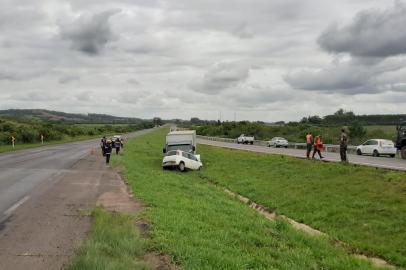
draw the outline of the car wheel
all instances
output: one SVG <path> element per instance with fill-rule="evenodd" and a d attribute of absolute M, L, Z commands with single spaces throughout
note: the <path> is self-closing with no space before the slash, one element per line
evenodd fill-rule
<path fill-rule="evenodd" d="M 250 143 L 252 146 L 254 142 L 250 142 Z"/>
<path fill-rule="evenodd" d="M 373 151 L 373 156 L 375 157 L 379 157 L 379 152 L 376 150 Z"/>
<path fill-rule="evenodd" d="M 178 167 L 181 172 L 184 172 L 185 170 L 185 166 L 184 162 L 180 162 L 180 163 Z"/>
<path fill-rule="evenodd" d="M 357 155 L 362 155 L 362 151 L 359 149 L 357 149 Z"/>
<path fill-rule="evenodd" d="M 404 146 L 402 147 L 400 153 L 401 151 L 401 155 L 402 159 L 406 159 L 406 146 Z"/>
<path fill-rule="evenodd" d="M 391 154 L 390 157 L 393 158 L 395 157 L 395 154 Z"/>
<path fill-rule="evenodd" d="M 285 146 L 285 148 L 288 148 L 288 146 Z"/>

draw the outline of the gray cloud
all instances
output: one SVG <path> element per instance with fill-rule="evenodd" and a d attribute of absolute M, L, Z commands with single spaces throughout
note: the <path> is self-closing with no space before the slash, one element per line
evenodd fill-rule
<path fill-rule="evenodd" d="M 400 55 L 406 53 L 406 31 L 404 31 L 406 24 L 406 5 L 397 0 L 392 8 L 384 10 L 373 9 L 364 11 L 355 16 L 353 22 L 348 25 L 340 27 L 336 24 L 330 26 L 319 36 L 318 41 L 319 45 L 326 51 L 334 53 L 349 53 L 353 56 L 366 57 L 386 57 Z"/>
<path fill-rule="evenodd" d="M 75 81 L 79 81 L 80 80 L 80 76 L 76 75 L 69 75 L 61 77 L 58 81 L 60 84 L 67 84 Z"/>
<path fill-rule="evenodd" d="M 120 12 L 117 8 L 94 14 L 93 15 L 85 14 L 80 15 L 72 24 L 65 24 L 60 26 L 60 33 L 62 38 L 71 42 L 72 48 L 90 55 L 94 55 L 99 54 L 102 49 L 108 42 L 116 39 L 116 35 L 112 31 L 109 21 L 110 17 Z"/>
<path fill-rule="evenodd" d="M 319 70 L 301 70 L 290 73 L 284 76 L 284 80 L 291 86 L 297 89 L 312 91 L 321 91 L 328 92 L 335 91 L 344 94 L 373 94 L 393 90 L 398 83 L 393 84 L 393 74 L 401 73 L 405 75 L 406 71 L 402 70 L 406 62 L 399 60 L 371 61 L 360 61 L 356 58 L 345 61 L 339 62 L 334 62 L 330 65 Z"/>
<path fill-rule="evenodd" d="M 40 90 L 30 90 L 29 92 L 19 93 L 13 94 L 9 96 L 9 99 L 27 102 L 44 102 L 55 101 L 60 99 L 60 94 L 58 93 L 50 93 L 46 91 Z"/>
<path fill-rule="evenodd" d="M 406 59 L 402 54 L 392 57 L 357 57 L 349 50 L 333 56 L 341 58 L 350 55 L 351 59 L 330 64 L 331 56 L 314 43 L 329 22 L 337 21 L 350 22 L 337 30 L 341 36 L 344 27 L 354 25 L 356 12 L 363 9 L 373 14 L 370 8 L 385 10 L 393 4 L 386 1 L 368 0 L 306 0 L 232 0 L 226 1 L 204 0 L 109 0 L 1 0 L 0 21 L 0 47 L 0 108 L 46 108 L 71 112 L 90 112 L 149 118 L 156 115 L 166 118 L 189 118 L 193 115 L 202 118 L 216 119 L 222 110 L 223 119 L 232 119 L 235 111 L 238 119 L 261 120 L 298 120 L 302 115 L 330 113 L 341 107 L 363 113 L 396 113 L 405 109 Z M 309 93 L 295 88 L 320 89 L 317 100 L 306 99 Z M 383 97 L 392 92 L 393 99 L 386 101 Z M 333 79 L 329 84 L 322 80 L 322 76 Z M 283 76 L 288 70 L 297 69 L 287 76 Z M 305 74 L 303 68 L 311 72 Z"/>
<path fill-rule="evenodd" d="M 217 94 L 228 88 L 237 86 L 241 83 L 248 79 L 249 75 L 250 67 L 244 63 L 235 62 L 222 62 L 214 65 L 210 68 L 198 82 L 194 82 L 191 84 L 192 88 L 199 92 L 200 92 L 212 95 Z"/>

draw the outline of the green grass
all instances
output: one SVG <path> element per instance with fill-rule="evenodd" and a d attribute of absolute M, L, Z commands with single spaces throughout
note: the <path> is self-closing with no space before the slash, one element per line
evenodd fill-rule
<path fill-rule="evenodd" d="M 203 159 L 205 168 L 201 175 L 205 178 L 220 185 L 228 188 L 280 213 L 318 229 L 349 244 L 353 247 L 365 253 L 381 257 L 395 264 L 406 267 L 406 173 L 390 171 L 360 166 L 317 162 L 275 155 L 269 155 L 222 149 L 202 145 L 198 148 Z"/>
<path fill-rule="evenodd" d="M 117 158 L 114 162 L 125 166 L 127 179 L 136 196 L 144 201 L 146 207 L 145 218 L 151 223 L 149 246 L 160 252 L 171 255 L 178 264 L 184 269 L 325 269 L 376 269 L 367 262 L 356 259 L 341 248 L 335 246 L 326 237 L 315 237 L 296 231 L 282 221 L 269 221 L 245 205 L 225 194 L 222 188 L 216 186 L 203 179 L 212 168 L 221 167 L 206 153 L 213 150 L 205 148 L 202 153 L 208 172 L 193 172 L 181 173 L 174 171 L 163 171 L 161 167 L 165 130 L 161 130 L 141 137 L 134 138 L 127 143 L 124 155 Z"/>
<path fill-rule="evenodd" d="M 134 217 L 132 216 L 115 213 L 110 213 L 98 207 L 92 212 L 93 222 L 92 230 L 89 238 L 78 251 L 78 255 L 67 269 L 70 270 L 117 270 L 140 269 L 148 269 L 144 263 L 139 258 L 143 256 L 145 251 L 145 244 L 134 224 Z"/>

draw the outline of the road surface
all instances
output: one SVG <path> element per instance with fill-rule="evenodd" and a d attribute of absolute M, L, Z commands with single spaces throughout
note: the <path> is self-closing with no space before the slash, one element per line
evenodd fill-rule
<path fill-rule="evenodd" d="M 90 219 L 82 212 L 94 208 L 98 201 L 119 190 L 122 184 L 119 176 L 106 165 L 99 146 L 99 139 L 44 147 L 10 153 L 0 154 L 0 269 L 61 269 L 73 254 L 75 249 L 85 237 L 90 228 Z M 144 130 L 127 135 L 131 137 L 147 133 L 152 130 Z"/>
<path fill-rule="evenodd" d="M 198 144 L 203 144 L 226 148 L 243 150 L 256 152 L 276 154 L 286 155 L 296 157 L 305 158 L 306 154 L 305 150 L 295 149 L 287 148 L 289 149 L 281 148 L 271 148 L 263 146 L 252 145 L 248 145 L 232 143 L 207 140 L 200 138 L 197 140 Z M 359 156 L 357 155 L 348 155 L 349 162 L 355 164 L 381 168 L 391 169 L 395 170 L 406 171 L 406 160 L 399 159 L 386 157 Z M 336 162 L 340 162 L 340 157 L 339 153 L 327 152 L 322 152 L 325 161 Z M 315 157 L 318 157 L 317 153 Z"/>

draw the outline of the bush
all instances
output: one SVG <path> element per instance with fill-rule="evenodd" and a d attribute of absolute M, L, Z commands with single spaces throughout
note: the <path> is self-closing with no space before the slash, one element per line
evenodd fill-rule
<path fill-rule="evenodd" d="M 18 136 L 17 140 L 19 140 L 23 143 L 32 143 L 38 141 L 40 136 L 38 132 L 38 131 L 26 128 L 22 128 L 19 132 L 19 136 Z"/>

